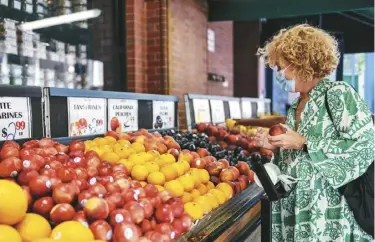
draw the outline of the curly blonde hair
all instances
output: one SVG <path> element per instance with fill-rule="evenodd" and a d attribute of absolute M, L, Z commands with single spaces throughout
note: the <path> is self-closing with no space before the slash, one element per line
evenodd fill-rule
<path fill-rule="evenodd" d="M 317 78 L 324 78 L 330 75 L 337 67 L 340 55 L 338 49 L 338 44 L 334 37 L 333 37 L 326 32 L 318 28 L 305 24 L 300 24 L 286 29 L 282 29 L 279 33 L 273 36 L 271 40 L 265 44 L 264 48 L 260 49 L 258 54 L 264 57 L 266 63 L 270 66 L 291 65 L 296 79 L 307 82 Z"/>

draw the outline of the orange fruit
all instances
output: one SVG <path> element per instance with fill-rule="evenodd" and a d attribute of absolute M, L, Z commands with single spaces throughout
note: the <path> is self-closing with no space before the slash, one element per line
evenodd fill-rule
<path fill-rule="evenodd" d="M 161 167 L 160 172 L 162 172 L 165 176 L 166 181 L 169 181 L 174 179 L 178 177 L 178 173 L 176 169 L 174 169 L 176 168 L 170 165 L 166 165 L 166 166 Z"/>
<path fill-rule="evenodd" d="M 177 180 L 172 180 L 167 182 L 166 182 L 164 186 L 165 190 L 169 192 L 173 197 L 181 197 L 184 193 L 184 188 L 182 184 Z"/>
<path fill-rule="evenodd" d="M 208 188 L 203 184 L 200 184 L 197 189 L 198 191 L 199 189 L 200 194 L 203 195 L 207 193 L 208 192 Z"/>
<path fill-rule="evenodd" d="M 146 166 L 142 165 L 135 165 L 132 170 L 131 173 L 131 177 L 136 180 L 141 181 L 145 181 L 147 178 L 149 174 L 149 173 Z"/>
<path fill-rule="evenodd" d="M 208 213 L 212 210 L 212 206 L 210 202 L 210 199 L 208 197 L 204 196 L 200 196 L 198 197 L 193 200 L 194 202 L 199 204 L 201 205 L 204 212 L 204 213 Z"/>
<path fill-rule="evenodd" d="M 141 143 L 137 142 L 133 142 L 135 143 L 131 144 L 131 146 L 137 153 L 144 152 L 145 152 L 145 146 Z"/>
<path fill-rule="evenodd" d="M 217 187 L 215 188 L 220 190 L 225 194 L 226 200 L 230 199 L 233 195 L 233 190 L 231 186 L 227 183 L 226 183 L 222 182 L 224 183 L 220 183 L 216 186 Z"/>
<path fill-rule="evenodd" d="M 37 239 L 45 238 L 49 237 L 49 236 L 51 232 L 51 227 L 48 221 L 43 217 L 37 214 L 31 213 L 27 213 L 23 220 L 15 226 L 15 227 L 21 236 L 23 242 L 30 242 Z"/>
<path fill-rule="evenodd" d="M 194 189 L 191 191 L 191 194 L 193 198 L 194 199 L 199 196 L 201 195 L 199 191 L 200 190 Z"/>
<path fill-rule="evenodd" d="M 210 193 L 214 195 L 217 199 L 220 205 L 224 203 L 226 200 L 226 196 L 221 190 L 217 189 L 212 189 L 207 193 Z"/>
<path fill-rule="evenodd" d="M 120 156 L 121 159 L 125 159 L 130 158 L 128 157 L 135 153 L 135 150 L 129 147 L 127 147 L 115 146 L 114 148 L 114 152 L 119 156 Z"/>
<path fill-rule="evenodd" d="M 174 164 L 170 164 L 176 169 L 178 176 L 181 176 L 185 174 L 184 167 L 185 166 L 181 165 L 181 163 L 172 163 Z"/>
<path fill-rule="evenodd" d="M 114 144 L 118 141 L 113 137 L 111 136 L 105 136 L 104 139 L 106 139 L 109 145 L 110 144 Z"/>
<path fill-rule="evenodd" d="M 94 240 L 94 237 L 90 229 L 81 223 L 77 221 L 66 221 L 56 226 L 52 231 L 50 238 L 57 240 L 67 240 L 73 242 L 90 241 Z"/>
<path fill-rule="evenodd" d="M 194 188 L 194 182 L 193 177 L 188 175 L 186 175 L 179 177 L 178 180 L 183 186 L 184 187 L 184 191 L 189 192 L 193 190 Z"/>
<path fill-rule="evenodd" d="M 165 189 L 163 186 L 159 185 L 155 185 L 159 192 L 166 190 Z"/>
<path fill-rule="evenodd" d="M 13 182 L 6 180 L 0 180 L 0 224 L 13 225 L 19 222 L 23 219 L 26 214 L 28 203 L 27 198 L 24 192 L 20 186 Z"/>
<path fill-rule="evenodd" d="M 102 160 L 105 161 L 106 161 L 110 163 L 115 164 L 120 160 L 120 156 L 114 152 L 105 152 L 101 157 Z"/>
<path fill-rule="evenodd" d="M 109 143 L 107 139 L 105 139 L 102 137 L 98 137 L 93 140 L 98 146 L 108 145 L 107 144 Z"/>
<path fill-rule="evenodd" d="M 144 164 L 145 162 L 144 156 L 142 154 L 134 153 L 130 155 L 128 159 L 128 160 L 133 162 L 135 164 Z"/>
<path fill-rule="evenodd" d="M 203 196 L 206 196 L 208 198 L 213 209 L 217 208 L 219 206 L 219 202 L 215 195 L 211 194 L 212 193 L 208 193 Z"/>
<path fill-rule="evenodd" d="M 162 172 L 156 171 L 157 172 L 152 172 L 148 175 L 147 180 L 147 181 L 149 184 L 158 185 L 164 185 L 166 178 L 165 180 L 165 176 Z"/>
<path fill-rule="evenodd" d="M 194 178 L 194 187 L 197 188 L 201 183 L 200 173 L 198 169 L 194 168 L 192 168 L 190 172 L 190 173 Z"/>
<path fill-rule="evenodd" d="M 151 150 L 147 152 L 147 154 L 151 154 L 154 158 L 158 158 L 160 155 L 161 154 L 157 151 L 155 150 Z"/>
<path fill-rule="evenodd" d="M 206 186 L 208 189 L 209 190 L 216 188 L 215 187 L 215 185 L 210 181 L 208 182 L 207 182 Z"/>
<path fill-rule="evenodd" d="M 202 206 L 198 203 L 193 202 L 189 202 L 185 204 L 184 205 L 184 211 L 192 217 L 193 221 L 194 221 L 202 217 L 203 217 L 204 212 Z"/>
<path fill-rule="evenodd" d="M 122 146 L 126 146 L 129 145 L 129 147 L 131 143 L 129 142 L 131 141 L 125 140 L 118 140 L 116 144 L 118 144 Z"/>
<path fill-rule="evenodd" d="M 62 242 L 72 242 L 68 240 L 63 240 L 59 239 L 61 240 L 56 240 L 49 238 L 44 238 L 35 240 L 31 241 L 33 242 L 57 242 L 55 241 Z M 74 242 L 76 242 L 75 240 Z"/>
<path fill-rule="evenodd" d="M 175 162 L 176 162 L 176 160 L 173 155 L 166 153 L 168 154 L 164 154 L 160 155 L 160 159 L 164 160 L 166 163 L 171 164 Z"/>
<path fill-rule="evenodd" d="M 147 185 L 148 183 L 144 181 L 140 181 L 141 186 L 143 187 Z"/>
<path fill-rule="evenodd" d="M 207 170 L 203 169 L 199 169 L 198 171 L 199 173 L 201 182 L 205 184 L 208 182 L 209 182 L 210 176 Z"/>
<path fill-rule="evenodd" d="M 181 161 L 176 162 L 179 163 L 184 167 L 184 173 L 186 173 L 190 170 L 190 166 L 188 162 L 183 160 Z"/>
<path fill-rule="evenodd" d="M 154 156 L 152 154 L 144 152 L 139 153 L 143 155 L 141 156 L 143 156 L 145 161 L 147 162 L 148 161 L 153 161 L 154 160 Z"/>
<path fill-rule="evenodd" d="M 134 166 L 135 165 L 134 162 L 124 159 L 120 159 L 119 162 L 120 163 L 126 166 L 127 169 L 130 173 L 132 170 L 132 169 Z"/>
<path fill-rule="evenodd" d="M 152 172 L 156 172 L 160 170 L 158 169 L 160 169 L 158 164 L 155 162 L 146 162 L 145 165 L 150 173 Z"/>
<path fill-rule="evenodd" d="M 0 241 L 9 242 L 22 242 L 22 239 L 20 235 L 17 231 L 17 230 L 12 227 L 8 225 L 6 225 L 0 224 Z"/>
<path fill-rule="evenodd" d="M 184 193 L 181 199 L 182 199 L 183 203 L 185 204 L 185 203 L 193 201 L 193 197 L 190 193 L 186 192 L 184 192 Z"/>

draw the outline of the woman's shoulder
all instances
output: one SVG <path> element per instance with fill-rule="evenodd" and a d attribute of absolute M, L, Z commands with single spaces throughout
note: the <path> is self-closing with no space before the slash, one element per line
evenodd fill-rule
<path fill-rule="evenodd" d="M 351 85 L 344 81 L 337 81 L 325 80 L 325 84 L 328 86 L 328 90 L 331 89 L 339 89 L 347 91 L 355 91 L 355 90 Z"/>

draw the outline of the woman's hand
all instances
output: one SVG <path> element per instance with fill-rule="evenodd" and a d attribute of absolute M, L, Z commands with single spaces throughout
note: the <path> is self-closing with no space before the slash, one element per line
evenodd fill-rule
<path fill-rule="evenodd" d="M 287 126 L 283 124 L 279 124 L 282 126 L 286 129 L 286 133 L 276 136 L 272 136 L 268 135 L 268 140 L 271 145 L 285 149 L 302 149 L 302 148 L 306 141 L 306 138 L 298 133 L 291 129 Z"/>
<path fill-rule="evenodd" d="M 276 148 L 276 146 L 270 144 L 268 140 L 268 132 L 261 128 L 257 128 L 254 139 L 256 143 L 256 146 L 259 147 L 267 149 L 274 151 Z"/>

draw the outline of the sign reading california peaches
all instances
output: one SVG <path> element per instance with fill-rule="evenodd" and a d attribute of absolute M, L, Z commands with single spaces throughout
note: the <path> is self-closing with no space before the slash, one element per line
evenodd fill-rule
<path fill-rule="evenodd" d="M 138 130 L 138 100 L 116 99 L 108 99 L 108 118 L 109 116 L 108 130 L 117 132 L 117 133 L 134 131 Z"/>

